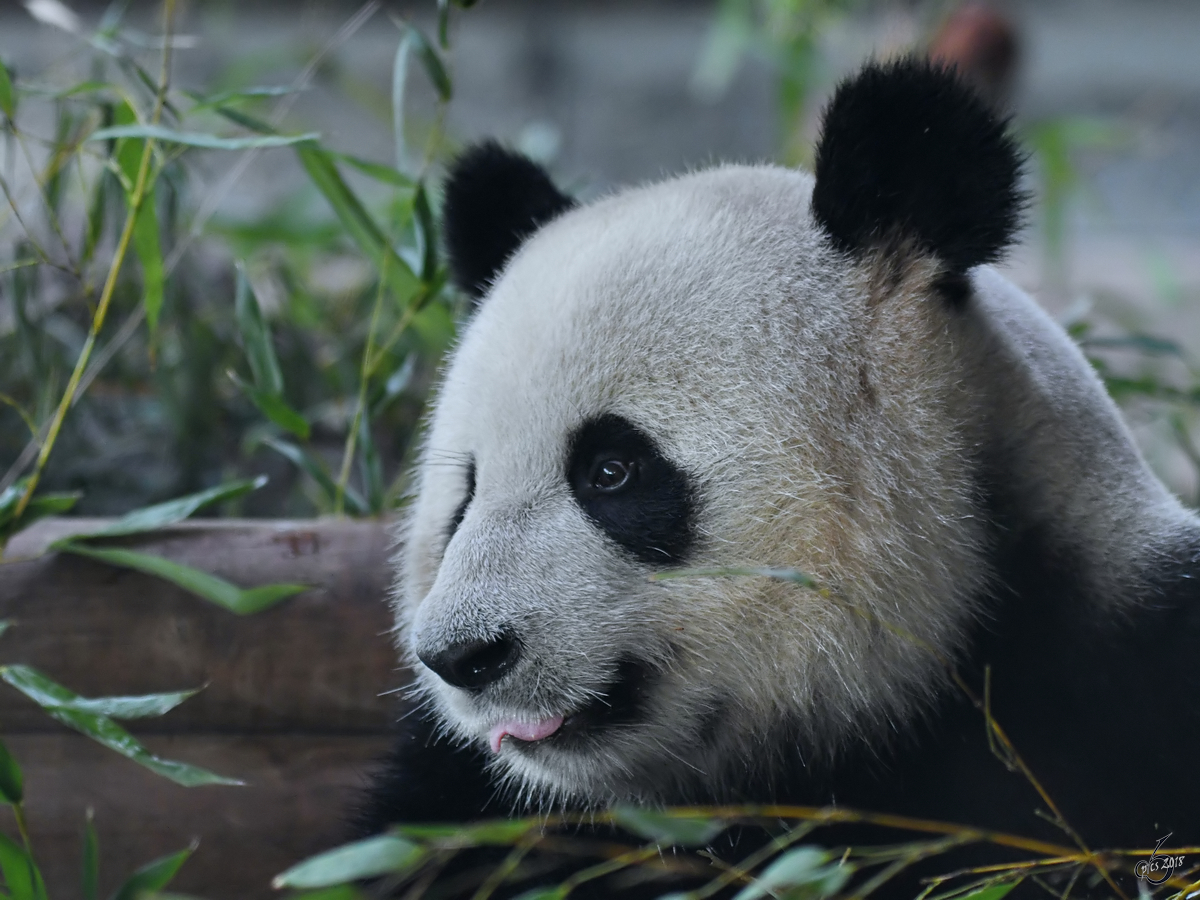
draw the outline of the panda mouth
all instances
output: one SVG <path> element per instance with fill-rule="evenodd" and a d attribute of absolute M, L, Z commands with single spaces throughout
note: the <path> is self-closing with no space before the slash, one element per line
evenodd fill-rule
<path fill-rule="evenodd" d="M 536 744 L 550 744 L 558 748 L 570 748 L 579 746 L 595 738 L 610 728 L 633 724 L 643 718 L 657 680 L 656 671 L 638 660 L 626 659 L 619 662 L 615 677 L 584 706 L 567 715 L 543 720 L 534 726 L 528 726 L 524 734 L 514 734 L 515 729 L 506 731 L 496 738 L 499 725 L 492 729 L 492 747 L 498 751 L 500 740 L 506 736 L 514 747 L 523 750 L 531 748 Z"/>

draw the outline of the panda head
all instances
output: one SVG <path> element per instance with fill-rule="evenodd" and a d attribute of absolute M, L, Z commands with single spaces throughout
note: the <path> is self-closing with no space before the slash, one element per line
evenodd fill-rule
<path fill-rule="evenodd" d="M 910 60 L 872 65 L 839 88 L 826 112 L 814 175 L 772 167 L 723 166 L 632 189 L 580 207 L 558 192 L 541 168 L 490 143 L 467 153 L 453 168 L 446 189 L 446 238 L 456 281 L 481 302 L 445 374 L 419 468 L 418 491 L 406 521 L 397 608 L 400 638 L 433 714 L 453 737 L 487 750 L 498 773 L 533 803 L 682 800 L 740 773 L 771 774 L 762 749 L 777 732 L 803 759 L 819 759 L 895 717 L 912 716 L 939 681 L 938 652 L 953 656 L 970 621 L 985 567 L 968 442 L 949 412 L 960 404 L 947 321 L 963 298 L 966 270 L 1001 254 L 1019 221 L 1018 156 L 1001 123 L 947 72 Z M 652 577 L 675 569 L 792 567 L 816 578 L 818 591 L 768 577 Z"/>

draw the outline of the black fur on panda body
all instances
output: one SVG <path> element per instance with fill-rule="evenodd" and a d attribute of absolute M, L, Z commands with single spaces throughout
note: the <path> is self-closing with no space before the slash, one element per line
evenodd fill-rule
<path fill-rule="evenodd" d="M 1195 766 L 1200 738 L 1200 671 L 1194 651 L 1200 636 L 1200 523 L 1186 515 L 1138 548 L 1141 570 L 1120 575 L 1119 584 L 1099 584 L 1091 534 L 1075 534 L 1057 518 L 1056 500 L 1033 489 L 1022 448 L 1006 440 L 1006 422 L 995 421 L 971 452 L 991 574 L 955 669 L 978 697 L 989 696 L 989 712 L 1081 838 L 1092 848 L 1148 846 L 1172 831 L 1171 845 L 1200 844 L 1200 777 Z M 970 335 L 981 296 L 973 267 L 996 260 L 1014 236 L 1025 201 L 1019 189 L 1020 156 L 1001 122 L 950 75 L 923 62 L 874 63 L 839 88 L 826 113 L 817 158 L 812 214 L 850 266 L 902 246 L 935 256 L 942 266 L 936 290 L 954 311 L 952 326 Z M 1035 812 L 1045 806 L 1025 776 L 1005 768 L 990 744 L 983 714 L 961 691 L 947 686 L 924 712 L 894 726 L 891 741 L 849 741 L 828 759 L 801 761 L 795 749 L 806 729 L 779 721 L 763 757 L 796 757 L 792 767 L 713 788 L 710 798 L 691 792 L 679 801 L 745 802 L 847 807 L 953 822 L 1070 844 L 1062 830 Z M 459 287 L 479 299 L 529 234 L 573 205 L 536 166 L 490 143 L 468 152 L 453 169 L 446 190 L 446 241 Z M 428 708 L 403 717 L 394 750 L 382 768 L 359 819 L 362 833 L 374 833 L 395 822 L 456 822 L 520 814 L 525 808 L 497 787 L 486 751 L 454 743 Z M 897 838 L 872 829 L 845 827 L 815 839 L 840 844 Z M 982 845 L 937 862 L 929 871 L 1008 857 Z M 912 890 L 910 880 L 893 888 L 899 897 Z"/>

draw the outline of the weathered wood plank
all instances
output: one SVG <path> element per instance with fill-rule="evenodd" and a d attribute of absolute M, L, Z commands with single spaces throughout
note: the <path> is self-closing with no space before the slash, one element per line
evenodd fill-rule
<path fill-rule="evenodd" d="M 31 664 L 76 691 L 89 695 L 132 694 L 206 686 L 205 690 L 165 717 L 145 721 L 142 731 L 239 733 L 378 734 L 385 730 L 392 704 L 383 693 L 403 682 L 388 633 L 391 623 L 385 600 L 390 583 L 391 542 L 385 522 L 324 520 L 295 522 L 200 520 L 129 541 L 125 544 L 209 571 L 244 587 L 277 581 L 313 584 L 314 589 L 249 618 L 233 615 L 156 578 L 63 553 L 14 562 L 8 560 L 35 554 L 66 533 L 96 524 L 63 518 L 39 523 L 13 541 L 0 571 L 0 617 L 17 620 L 0 643 L 0 662 Z M 43 731 L 54 726 L 30 703 L 7 688 L 0 689 L 0 724 L 5 734 Z"/>
<path fill-rule="evenodd" d="M 320 736 L 149 736 L 146 743 L 157 753 L 249 780 L 247 787 L 182 788 L 79 736 L 62 731 L 56 734 L 5 735 L 4 740 L 24 769 L 26 784 L 26 804 L 32 842 L 52 897 L 79 896 L 81 843 L 86 811 L 93 808 L 99 837 L 102 896 L 108 896 L 137 866 L 200 841 L 196 853 L 183 868 L 172 889 L 215 900 L 253 900 L 272 896 L 269 879 L 300 859 L 341 842 L 346 836 L 346 817 L 372 763 L 386 750 L 387 738 Z M 0 809 L 0 830 L 15 835 L 10 809 Z"/>

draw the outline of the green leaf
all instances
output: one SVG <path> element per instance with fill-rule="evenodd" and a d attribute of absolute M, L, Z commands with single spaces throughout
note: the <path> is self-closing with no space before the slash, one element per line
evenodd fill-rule
<path fill-rule="evenodd" d="M 92 811 L 89 807 L 86 816 L 82 854 L 81 887 L 82 900 L 96 900 L 98 895 L 99 875 L 99 859 L 98 838 L 95 830 Z"/>
<path fill-rule="evenodd" d="M 160 245 L 156 195 L 154 189 L 155 174 L 152 168 L 148 173 L 140 207 L 135 218 L 132 239 L 134 250 L 142 266 L 145 310 L 151 336 L 155 332 L 163 298 L 164 271 Z M 131 208 L 136 184 L 146 146 L 145 141 L 133 140 L 127 135 L 117 141 L 114 154 L 121 172 L 127 208 Z M 123 102 L 114 109 L 114 121 L 119 125 L 114 129 L 101 129 L 107 131 L 138 128 L 136 114 L 128 102 Z"/>
<path fill-rule="evenodd" d="M 448 101 L 452 93 L 452 84 L 436 52 L 421 32 L 410 24 L 406 23 L 393 60 L 392 106 L 396 167 L 402 170 L 407 167 L 407 156 L 404 130 L 405 116 L 404 111 L 410 55 L 414 50 L 443 103 Z"/>
<path fill-rule="evenodd" d="M 42 877 L 36 865 L 25 850 L 0 832 L 0 869 L 3 873 L 11 900 L 47 900 L 47 894 Z"/>
<path fill-rule="evenodd" d="M 437 29 L 439 46 L 444 50 L 449 50 L 449 20 L 450 4 L 449 0 L 437 0 Z"/>
<path fill-rule="evenodd" d="M 377 514 L 383 512 L 384 490 L 381 460 L 373 438 L 370 419 L 365 409 L 358 418 L 359 430 L 358 444 L 362 475 L 362 480 L 367 502 L 372 513 Z"/>
<path fill-rule="evenodd" d="M 337 484 L 321 463 L 301 448 L 293 444 L 269 436 L 262 439 L 262 443 L 284 456 L 313 479 L 325 495 L 328 502 L 332 505 L 337 494 Z M 345 506 L 353 513 L 359 515 L 369 515 L 369 508 L 363 497 L 347 484 L 344 494 Z"/>
<path fill-rule="evenodd" d="M 3 62 L 0 62 L 0 108 L 11 122 L 15 118 L 16 102 L 16 96 L 9 73 Z"/>
<path fill-rule="evenodd" d="M 0 621 L 0 636 L 7 632 L 8 629 L 14 624 L 14 620 L 6 619 Z"/>
<path fill-rule="evenodd" d="M 452 100 L 453 88 L 451 80 L 435 48 L 427 39 L 421 31 L 411 24 L 406 23 L 407 32 L 406 37 L 411 40 L 419 60 L 435 90 L 440 101 L 444 103 Z"/>
<path fill-rule="evenodd" d="M 1021 882 L 1020 878 L 1016 881 L 1003 884 L 993 884 L 978 888 L 967 894 L 961 896 L 958 900 L 1001 900 Z"/>
<path fill-rule="evenodd" d="M 159 891 L 166 887 L 175 876 L 181 867 L 195 850 L 195 845 L 186 849 L 154 861 L 138 869 L 112 896 L 112 900 L 138 900 L 142 895 Z"/>
<path fill-rule="evenodd" d="M 736 566 L 700 568 L 685 568 L 658 572 L 650 576 L 650 581 L 661 581 L 685 578 L 708 577 L 765 577 L 787 581 L 809 588 L 820 588 L 819 582 L 808 574 L 795 569 L 783 568 Z"/>
<path fill-rule="evenodd" d="M 755 900 L 768 896 L 777 897 L 782 892 L 803 887 L 802 897 L 822 898 L 831 896 L 839 891 L 854 872 L 854 866 L 837 864 L 828 852 L 816 847 L 795 847 L 775 858 L 755 879 L 735 896 L 734 900 Z"/>
<path fill-rule="evenodd" d="M 243 589 L 209 573 L 154 555 L 118 548 L 101 548 L 93 545 L 65 541 L 56 546 L 61 551 L 86 556 L 119 567 L 132 569 L 164 579 L 237 615 L 248 615 L 262 611 L 292 596 L 310 589 L 308 585 L 281 583 Z"/>
<path fill-rule="evenodd" d="M 299 863 L 273 879 L 272 886 L 276 888 L 321 888 L 384 875 L 402 873 L 410 870 L 424 858 L 425 852 L 422 847 L 394 834 L 384 834 L 339 847 Z"/>
<path fill-rule="evenodd" d="M 304 417 L 290 406 L 281 396 L 271 394 L 245 381 L 231 371 L 229 375 L 239 388 L 270 421 L 302 440 L 308 440 L 310 433 L 310 426 Z"/>
<path fill-rule="evenodd" d="M 514 900 L 565 900 L 569 893 L 562 887 L 538 887 L 522 893 Z"/>
<path fill-rule="evenodd" d="M 28 527 L 41 518 L 62 513 L 71 509 L 83 494 L 79 492 L 69 493 L 53 493 L 34 495 L 19 520 L 14 518 L 17 506 L 29 483 L 28 477 L 16 482 L 0 494 L 0 543 L 4 542 L 20 531 Z"/>
<path fill-rule="evenodd" d="M 240 264 L 237 269 L 237 280 L 235 298 L 235 315 L 255 384 L 261 391 L 277 397 L 282 395 L 284 384 L 268 327 L 262 316 L 261 309 L 251 284 Z"/>
<path fill-rule="evenodd" d="M 535 819 L 517 819 L 513 820 L 492 820 L 467 825 L 415 824 L 401 824 L 394 826 L 394 832 L 423 841 L 436 840 L 462 846 L 498 845 L 503 846 L 513 845 L 530 832 L 541 827 L 541 823 Z"/>
<path fill-rule="evenodd" d="M 266 475 L 252 479 L 237 480 L 173 500 L 132 511 L 99 530 L 71 536 L 55 543 L 52 549 L 61 549 L 67 544 L 75 544 L 80 541 L 136 534 L 164 528 L 184 520 L 208 505 L 236 498 L 259 488 L 267 483 Z"/>
<path fill-rule="evenodd" d="M 159 235 L 159 226 L 155 192 L 149 189 L 144 197 L 136 218 L 132 235 L 133 246 L 142 268 L 144 294 L 143 299 L 149 332 L 154 336 L 163 302 L 165 274 Z"/>
<path fill-rule="evenodd" d="M 641 837 L 653 840 L 663 845 L 694 846 L 705 846 L 728 826 L 723 820 L 707 818 L 685 818 L 638 807 L 620 806 L 613 809 L 613 822 Z"/>
<path fill-rule="evenodd" d="M 0 741 L 0 800 L 10 804 L 20 804 L 23 799 L 23 775 L 17 762 L 5 745 Z"/>
<path fill-rule="evenodd" d="M 289 895 L 288 900 L 365 900 L 366 896 L 362 891 L 351 885 L 340 885 L 336 886 Z"/>
<path fill-rule="evenodd" d="M 438 243 L 438 235 L 432 212 L 424 186 L 422 183 L 417 189 L 414 199 L 414 220 L 422 247 L 422 258 L 421 277 L 423 281 L 428 282 L 434 278 L 438 263 L 437 247 Z"/>
<path fill-rule="evenodd" d="M 318 140 L 321 134 L 313 132 L 295 135 L 263 135 L 248 137 L 224 138 L 203 133 L 181 132 L 162 126 L 130 124 L 98 129 L 88 137 L 88 141 L 128 138 L 151 139 L 163 142 L 207 149 L 238 150 L 290 146 Z"/>
<path fill-rule="evenodd" d="M 199 689 L 178 692 L 160 693 L 136 696 L 120 696 L 96 698 L 85 698 L 58 684 L 31 667 L 16 664 L 4 667 L 6 681 L 44 708 L 52 707 L 125 719 L 161 716 L 197 693 Z"/>
<path fill-rule="evenodd" d="M 421 294 L 421 283 L 410 267 L 398 256 L 383 235 L 378 226 L 342 178 L 331 155 L 314 142 L 297 144 L 296 151 L 303 166 L 314 184 L 326 199 L 352 239 L 386 279 L 398 305 L 405 307 Z"/>
<path fill-rule="evenodd" d="M 192 92 L 188 92 L 190 97 L 197 102 L 188 111 L 188 115 L 223 105 L 248 101 L 266 97 L 278 97 L 296 93 L 304 89 L 291 86 L 261 86 L 241 89 L 223 91 L 208 97 Z"/>
<path fill-rule="evenodd" d="M 200 768 L 158 757 L 151 753 L 129 733 L 107 716 L 74 708 L 55 698 L 66 697 L 73 704 L 84 699 L 26 666 L 2 666 L 0 670 L 0 678 L 27 696 L 58 721 L 147 768 L 183 786 L 193 786 L 211 784 L 243 784 L 240 780 L 226 778 Z M 31 674 L 39 677 L 31 680 Z"/>
<path fill-rule="evenodd" d="M 413 180 L 396 169 L 390 166 L 369 161 L 347 154 L 328 151 L 334 159 L 347 164 L 373 179 L 399 188 L 408 189 L 414 188 L 416 184 Z"/>

